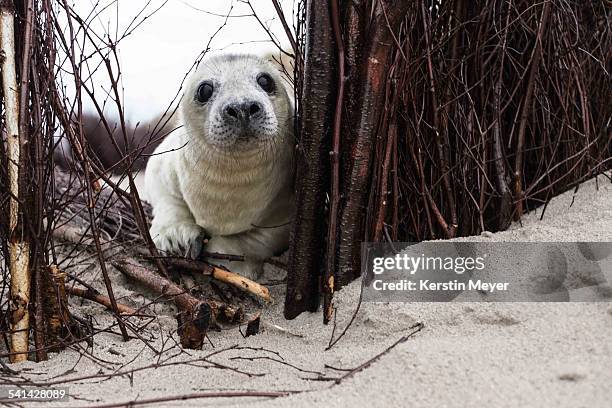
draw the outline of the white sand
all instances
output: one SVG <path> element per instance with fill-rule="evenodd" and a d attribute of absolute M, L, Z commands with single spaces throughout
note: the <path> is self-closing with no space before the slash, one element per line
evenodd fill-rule
<path fill-rule="evenodd" d="M 308 390 L 312 391 L 280 398 L 201 399 L 182 402 L 166 402 L 155 406 L 290 406 L 294 408 L 318 405 L 328 407 L 364 406 L 457 407 L 609 407 L 612 402 L 612 306 L 608 303 L 456 303 L 364 304 L 344 339 L 330 351 L 324 351 L 333 328 L 322 326 L 320 314 L 304 314 L 291 322 L 282 319 L 282 301 L 264 311 L 263 319 L 268 325 L 264 333 L 244 339 L 237 330 L 210 334 L 211 343 L 202 351 L 190 351 L 169 361 L 191 360 L 233 345 L 271 350 L 230 350 L 216 355 L 209 360 L 242 370 L 266 375 L 253 377 L 223 369 L 179 365 L 140 371 L 129 377 L 69 382 L 71 399 L 54 406 L 86 406 L 148 398 L 223 390 Z M 593 180 L 582 185 L 572 206 L 573 191 L 551 201 L 541 222 L 538 213 L 528 214 L 521 225 L 515 225 L 507 232 L 482 235 L 482 239 L 499 241 L 612 241 L 612 186 L 601 176 L 598 191 Z M 149 365 L 157 361 L 156 354 L 136 339 L 124 344 L 117 335 L 102 334 L 95 337 L 91 354 L 105 362 L 103 367 L 71 350 L 52 355 L 49 361 L 39 364 L 28 362 L 15 367 L 32 380 L 69 379 L 100 372 L 107 373 Z M 409 331 L 416 321 L 425 323 L 425 328 L 362 371 L 334 386 L 333 382 L 311 381 L 318 376 L 267 359 L 237 360 L 230 357 L 269 357 L 278 359 L 277 352 L 288 363 L 305 370 L 320 372 L 331 378 L 342 374 L 324 366 L 353 368 L 381 352 Z M 360 282 L 355 282 L 337 295 L 339 330 L 346 324 L 356 303 Z M 169 330 L 176 327 L 173 317 L 168 313 L 149 327 L 148 333 L 156 336 L 155 346 L 161 348 Z M 80 308 L 94 315 L 100 325 L 112 321 L 102 307 L 89 304 Z M 180 350 L 171 342 L 165 342 L 166 351 L 158 360 L 166 361 Z M 133 295 L 134 285 L 127 285 L 120 294 L 141 301 Z M 283 298 L 284 286 L 275 286 L 271 289 L 278 300 Z M 271 323 L 282 326 L 299 337 L 270 328 Z"/>

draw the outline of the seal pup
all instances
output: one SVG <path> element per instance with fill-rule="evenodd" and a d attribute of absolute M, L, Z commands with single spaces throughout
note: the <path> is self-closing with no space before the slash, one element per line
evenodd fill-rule
<path fill-rule="evenodd" d="M 145 188 L 154 212 L 150 233 L 158 249 L 165 252 L 180 253 L 193 258 L 197 257 L 202 251 L 245 256 L 245 262 L 210 260 L 249 278 L 258 278 L 262 272 L 263 260 L 286 249 L 288 245 L 290 224 L 294 212 L 293 191 L 293 101 L 278 71 L 271 63 L 252 55 L 222 55 L 205 60 L 188 79 L 178 112 L 178 122 L 182 127 L 164 139 L 148 162 L 145 174 Z M 204 237 L 209 241 L 203 246 Z"/>

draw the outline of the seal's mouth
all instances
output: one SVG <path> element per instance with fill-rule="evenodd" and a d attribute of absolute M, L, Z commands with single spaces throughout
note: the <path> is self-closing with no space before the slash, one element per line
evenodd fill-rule
<path fill-rule="evenodd" d="M 262 134 L 252 129 L 241 129 L 238 133 L 235 139 L 235 145 L 238 145 L 246 147 L 248 146 L 257 147 L 261 146 L 265 144 L 265 139 Z"/>
<path fill-rule="evenodd" d="M 267 140 L 264 134 L 259 132 L 255 129 L 250 129 L 234 129 L 232 136 L 227 136 L 221 140 L 217 140 L 213 139 L 208 142 L 223 150 L 236 151 L 243 151 L 243 152 L 255 150 L 260 150 L 268 145 Z"/>
<path fill-rule="evenodd" d="M 252 129 L 244 128 L 237 131 L 237 135 L 236 140 L 244 142 L 248 141 L 252 141 L 258 138 L 257 136 L 258 136 L 256 132 L 255 133 Z"/>

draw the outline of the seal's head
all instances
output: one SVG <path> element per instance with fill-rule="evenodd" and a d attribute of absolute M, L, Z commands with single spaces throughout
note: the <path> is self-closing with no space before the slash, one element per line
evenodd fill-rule
<path fill-rule="evenodd" d="M 190 136 L 199 138 L 207 145 L 226 150 L 252 150 L 285 142 L 288 127 L 292 126 L 291 119 L 293 112 L 291 100 L 277 69 L 271 63 L 252 55 L 222 55 L 210 58 L 203 62 L 189 79 L 181 106 L 183 121 Z"/>

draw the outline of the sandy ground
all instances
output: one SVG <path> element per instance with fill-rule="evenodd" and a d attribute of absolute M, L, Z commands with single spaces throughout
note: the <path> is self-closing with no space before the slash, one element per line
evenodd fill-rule
<path fill-rule="evenodd" d="M 333 349 L 325 351 L 333 326 L 322 326 L 320 314 L 304 314 L 291 322 L 282 319 L 282 301 L 264 310 L 265 332 L 244 339 L 237 329 L 210 334 L 210 343 L 203 350 L 182 353 L 167 333 L 177 327 L 169 309 L 147 329 L 146 335 L 154 338 L 153 347 L 166 350 L 159 356 L 137 339 L 124 344 L 119 336 L 105 333 L 96 336 L 88 356 L 82 357 L 76 350 L 66 350 L 39 364 L 29 362 L 16 366 L 21 376 L 36 381 L 63 381 L 55 387 L 68 387 L 71 397 L 68 401 L 44 406 L 90 406 L 213 391 L 304 391 L 296 394 L 277 398 L 260 397 L 211 399 L 164 402 L 154 406 L 205 406 L 304 407 L 317 405 L 328 407 L 364 406 L 457 407 L 609 407 L 612 400 L 612 307 L 610 303 L 410 303 L 364 304 L 346 335 Z M 601 177 L 598 191 L 593 180 L 583 184 L 576 195 L 571 191 L 551 201 L 541 222 L 539 213 L 530 214 L 508 231 L 494 234 L 486 233 L 479 238 L 494 241 L 612 241 L 612 185 Z M 360 286 L 358 281 L 338 293 L 338 332 L 346 325 L 356 304 Z M 408 333 L 416 321 L 425 324 L 423 330 L 398 345 L 366 368 L 339 382 L 329 381 L 347 373 L 327 367 L 354 368 L 380 353 Z M 92 314 L 100 325 L 112 322 L 103 308 L 88 303 L 80 307 L 82 312 Z M 164 365 L 106 379 L 77 379 L 86 375 L 122 372 L 153 364 Z M 121 281 L 123 301 L 141 302 L 134 286 Z M 277 299 L 283 299 L 284 287 L 276 284 L 271 290 Z M 196 363 L 167 365 L 188 360 Z M 273 328 L 273 324 L 281 326 L 289 332 Z M 32 402 L 22 406 L 43 406 Z M 268 279 L 275 274 L 267 271 Z M 3 381 L 10 377 L 3 373 Z"/>

